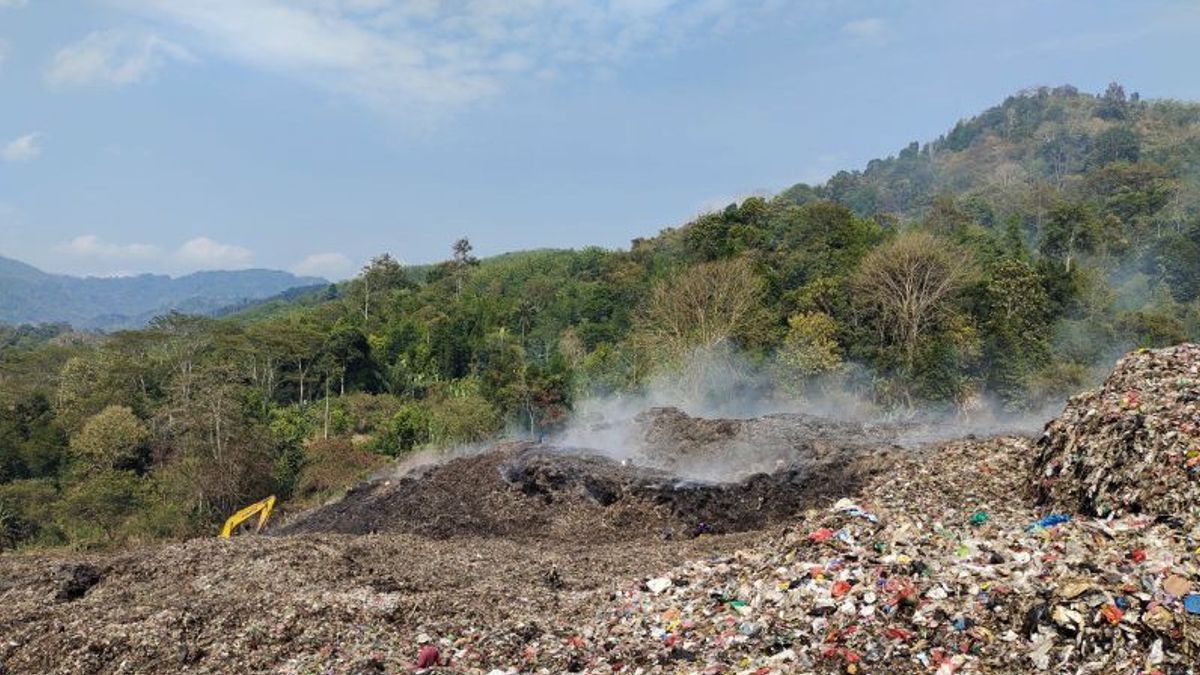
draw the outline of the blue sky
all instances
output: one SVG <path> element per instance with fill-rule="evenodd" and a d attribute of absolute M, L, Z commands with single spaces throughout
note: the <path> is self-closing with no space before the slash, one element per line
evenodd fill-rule
<path fill-rule="evenodd" d="M 1022 87 L 1068 83 L 1096 92 L 1114 79 L 1146 97 L 1200 99 L 1200 80 L 1192 71 L 1200 59 L 1200 2 L 1116 2 L 874 2 L 737 0 L 0 0 L 0 252 L 57 272 L 101 275 L 262 266 L 339 278 L 351 274 L 369 256 L 385 251 L 414 264 L 446 257 L 452 240 L 468 235 L 481 255 L 534 247 L 627 246 L 629 241 L 749 194 L 773 192 L 893 153 L 912 140 L 929 140 Z"/>

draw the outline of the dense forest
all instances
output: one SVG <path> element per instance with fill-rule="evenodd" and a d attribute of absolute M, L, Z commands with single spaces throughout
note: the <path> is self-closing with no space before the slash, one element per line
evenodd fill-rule
<path fill-rule="evenodd" d="M 953 413 L 985 403 L 1014 414 L 1057 401 L 1087 385 L 1096 368 L 1124 349 L 1200 339 L 1200 104 L 1142 99 L 1114 84 L 1098 96 L 1063 87 L 1024 91 L 934 140 L 815 186 L 797 185 L 772 198 L 750 198 L 619 250 L 531 251 L 477 260 L 467 239 L 453 243 L 447 262 L 407 269 L 384 253 L 351 281 L 210 318 L 173 313 L 156 318 L 144 329 L 97 334 L 58 325 L 0 328 L 0 548 L 57 545 L 84 547 L 213 532 L 229 511 L 273 492 L 295 507 L 327 497 L 391 458 L 416 450 L 482 442 L 501 434 L 537 436 L 560 429 L 583 399 L 643 390 L 666 375 L 687 394 L 704 397 L 703 378 L 741 373 L 754 395 L 800 401 L 848 391 L 882 410 L 938 409 Z"/>

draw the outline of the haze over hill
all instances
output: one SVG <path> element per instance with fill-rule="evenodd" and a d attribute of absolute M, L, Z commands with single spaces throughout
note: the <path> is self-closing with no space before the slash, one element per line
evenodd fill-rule
<path fill-rule="evenodd" d="M 16 260 L 0 256 L 0 322 L 9 324 L 66 322 L 77 328 L 106 329 L 139 327 L 155 316 L 173 311 L 195 314 L 210 314 L 231 306 L 274 296 L 290 289 L 327 283 L 323 278 L 299 277 L 288 272 L 260 269 L 197 272 L 179 277 L 151 274 L 122 277 L 77 277 L 48 273 Z"/>

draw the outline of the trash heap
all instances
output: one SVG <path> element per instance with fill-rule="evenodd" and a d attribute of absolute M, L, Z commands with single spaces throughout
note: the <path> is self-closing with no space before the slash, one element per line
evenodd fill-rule
<path fill-rule="evenodd" d="M 478 661 L 495 668 L 484 673 L 544 672 L 837 673 L 1075 672 L 1191 674 L 1200 662 L 1200 535 L 1144 515 L 1105 520 L 1038 511 L 1021 495 L 1031 468 L 1031 443 L 1022 438 L 947 445 L 935 458 L 907 461 L 855 499 L 841 499 L 826 509 L 806 512 L 785 532 L 733 555 L 692 562 L 622 587 L 597 615 L 574 620 L 578 632 L 553 632 L 528 641 L 516 660 L 505 663 L 495 651 Z"/>
<path fill-rule="evenodd" d="M 1059 509 L 1100 516 L 1145 513 L 1193 521 L 1200 512 L 1200 345 L 1185 344 L 1164 349 L 1136 351 L 1124 357 L 1099 389 L 1076 396 L 1069 401 L 1062 415 L 1046 427 L 1037 464 L 1037 495 L 1040 503 Z"/>

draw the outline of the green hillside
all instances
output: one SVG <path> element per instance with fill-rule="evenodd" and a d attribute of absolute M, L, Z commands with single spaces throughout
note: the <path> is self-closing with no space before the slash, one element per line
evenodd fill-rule
<path fill-rule="evenodd" d="M 948 134 L 925 144 L 915 142 L 894 156 L 872 161 L 861 171 L 841 171 L 822 186 L 796 185 L 782 195 L 799 203 L 815 198 L 826 198 L 845 204 L 861 215 L 891 214 L 905 219 L 927 215 L 938 195 L 954 194 L 985 224 L 1000 222 L 1011 216 L 1037 217 L 1037 202 L 1053 195 L 1105 205 L 1129 222 L 1150 218 L 1182 225 L 1200 205 L 1200 104 L 1170 100 L 1144 101 L 1115 84 L 1099 96 L 1079 92 L 1074 87 L 1040 88 L 1017 94 L 976 117 L 958 122 Z"/>

